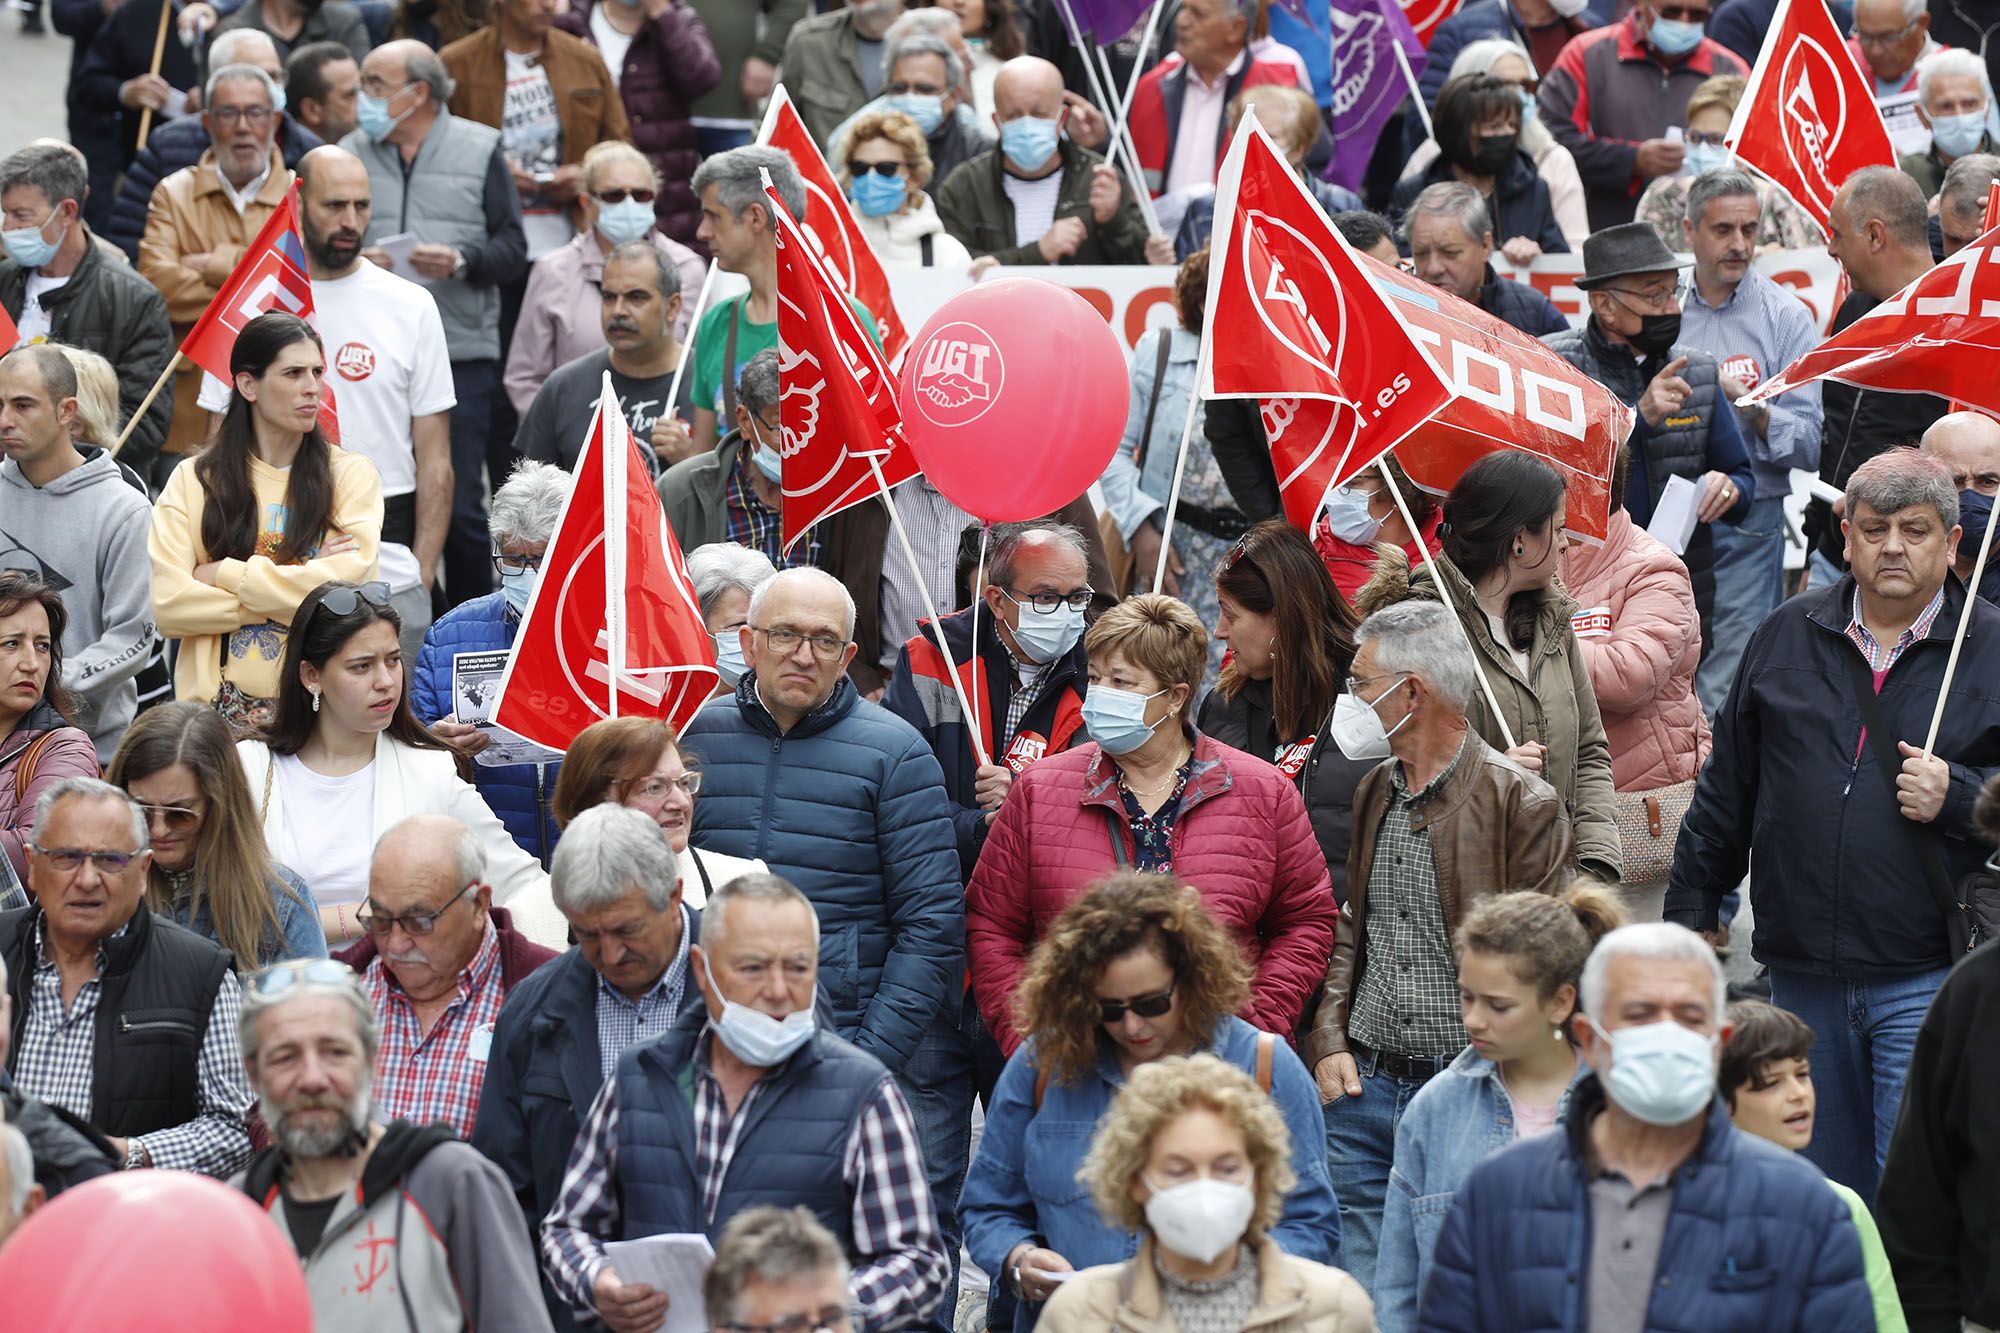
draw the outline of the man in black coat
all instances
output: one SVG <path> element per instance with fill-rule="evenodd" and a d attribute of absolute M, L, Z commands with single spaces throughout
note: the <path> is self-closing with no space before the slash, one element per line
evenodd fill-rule
<path fill-rule="evenodd" d="M 198 107 L 199 83 L 194 55 L 170 33 L 162 48 L 158 74 L 151 73 L 153 48 L 164 0 L 130 0 L 115 9 L 91 37 L 89 49 L 67 90 L 71 126 L 90 126 L 89 138 L 72 137 L 90 161 L 93 226 L 108 223 L 116 192 L 114 186 L 119 173 L 131 162 L 138 148 L 138 128 L 143 109 L 152 108 L 151 124 L 158 125 L 179 96 L 191 98 L 190 112 Z"/>

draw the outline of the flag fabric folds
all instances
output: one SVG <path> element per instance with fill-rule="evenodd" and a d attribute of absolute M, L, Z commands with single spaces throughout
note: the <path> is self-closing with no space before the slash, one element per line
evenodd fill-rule
<path fill-rule="evenodd" d="M 1415 94 L 1414 81 L 1423 73 L 1427 59 L 1425 48 L 1397 0 L 1332 0 L 1332 83 L 1331 128 L 1336 152 L 1325 174 L 1329 180 L 1358 191 L 1384 125 L 1406 96 Z M 1399 47 L 1410 68 L 1406 77 L 1396 56 Z"/>

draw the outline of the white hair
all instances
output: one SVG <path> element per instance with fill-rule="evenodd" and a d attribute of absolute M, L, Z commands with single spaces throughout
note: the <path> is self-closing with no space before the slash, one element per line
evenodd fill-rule
<path fill-rule="evenodd" d="M 1934 86 L 1938 78 L 1966 76 L 1976 79 L 1983 95 L 1990 104 L 1992 92 L 1984 62 L 1972 52 L 1961 48 L 1953 48 L 1935 52 L 1917 63 L 1919 103 L 1928 111 Z"/>
<path fill-rule="evenodd" d="M 820 928 L 816 910 L 808 897 L 788 880 L 775 874 L 752 872 L 737 877 L 715 888 L 705 901 L 701 913 L 701 939 L 706 951 L 711 950 L 725 935 L 725 912 L 730 903 L 738 900 L 800 904 L 804 906 L 813 924 L 815 954 L 819 944 Z"/>
<path fill-rule="evenodd" d="M 676 854 L 656 823 L 638 810 L 607 802 L 582 811 L 567 825 L 552 857 L 549 881 L 555 906 L 565 914 L 602 909 L 624 899 L 634 889 L 642 890 L 650 907 L 657 913 L 669 909 L 681 874 Z"/>
<path fill-rule="evenodd" d="M 853 597 L 845 585 L 829 573 L 816 567 L 804 566 L 780 571 L 760 585 L 750 596 L 749 617 L 753 625 L 761 619 L 762 612 L 772 592 L 782 586 L 788 587 L 800 584 L 818 584 L 838 591 L 844 608 L 844 635 L 851 640 L 855 627 L 857 612 Z"/>
<path fill-rule="evenodd" d="M 1475 685 L 1476 666 L 1463 630 L 1455 616 L 1439 603 L 1422 600 L 1406 600 L 1371 614 L 1355 632 L 1356 645 L 1375 642 L 1377 670 L 1385 674 L 1410 674 L 1422 679 L 1441 700 L 1460 713 L 1466 708 Z"/>
<path fill-rule="evenodd" d="M 1663 922 L 1646 922 L 1619 927 L 1603 936 L 1593 949 L 1584 966 L 1579 987 L 1581 1008 L 1601 1027 L 1606 998 L 1607 973 L 1611 962 L 1619 957 L 1665 961 L 1701 963 L 1713 977 L 1712 1016 L 1720 1024 L 1727 1010 L 1726 977 L 1712 947 L 1698 934 L 1680 925 Z"/>
<path fill-rule="evenodd" d="M 457 886 L 461 889 L 470 884 L 485 881 L 487 866 L 486 852 L 478 834 L 468 825 L 457 819 L 440 815 L 410 815 L 392 825 L 377 838 L 371 858 L 379 857 L 383 845 L 398 834 L 407 824 L 420 820 L 441 830 L 441 836 L 449 839 L 448 849 L 452 857 Z M 426 839 L 416 845 L 427 848 L 434 845 Z M 444 830 L 444 823 L 449 823 L 449 831 Z"/>
<path fill-rule="evenodd" d="M 529 459 L 517 464 L 508 478 L 494 494 L 489 506 L 488 528 L 490 538 L 496 545 L 511 540 L 531 546 L 546 546 L 551 539 L 572 485 L 571 475 L 556 465 Z"/>
<path fill-rule="evenodd" d="M 777 572 L 771 560 L 761 551 L 732 542 L 716 542 L 701 545 L 687 555 L 687 565 L 703 615 L 708 615 L 717 600 L 727 591 L 740 590 L 749 598 Z"/>
<path fill-rule="evenodd" d="M 8 1203 L 12 1217 L 18 1220 L 26 1208 L 30 1191 L 36 1183 L 33 1156 L 25 1135 L 13 1124 L 0 1120 L 0 1155 L 4 1155 L 9 1179 Z"/>
<path fill-rule="evenodd" d="M 1472 73 L 1490 74 L 1501 57 L 1511 55 L 1522 60 L 1532 75 L 1537 73 L 1532 57 L 1519 43 L 1508 37 L 1489 37 L 1467 43 L 1456 56 L 1449 72 L 1449 79 Z M 1552 134 L 1540 121 L 1535 106 L 1524 108 L 1521 116 L 1520 146 L 1536 159 L 1555 143 Z"/>
<path fill-rule="evenodd" d="M 70 798 L 117 801 L 127 808 L 133 833 L 133 853 L 144 852 L 151 846 L 146 814 L 136 800 L 124 789 L 96 778 L 77 776 L 63 779 L 43 791 L 36 800 L 34 810 L 35 828 L 39 830 L 46 827 L 57 805 Z"/>
<path fill-rule="evenodd" d="M 213 67 L 219 68 L 232 65 L 250 63 L 244 54 L 246 48 L 259 48 L 270 55 L 274 63 L 282 65 L 274 42 L 268 34 L 258 29 L 245 27 L 230 29 L 219 34 L 211 42 L 207 55 L 208 63 Z"/>
<path fill-rule="evenodd" d="M 280 86 L 266 71 L 255 65 L 239 63 L 218 67 L 211 73 L 203 89 L 203 107 L 212 107 L 217 90 L 221 84 L 227 81 L 240 79 L 258 82 L 265 89 L 270 106 L 274 109 L 278 107 L 283 95 Z"/>

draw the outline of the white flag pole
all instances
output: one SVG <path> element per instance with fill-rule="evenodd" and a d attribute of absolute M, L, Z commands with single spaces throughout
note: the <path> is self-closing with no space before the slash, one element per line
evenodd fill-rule
<path fill-rule="evenodd" d="M 1180 436 L 1168 502 L 1161 525 L 1161 538 L 1152 591 L 1156 594 L 1162 592 L 1170 557 L 1174 522 L 1182 487 L 1184 469 L 1195 419 L 1203 401 L 1201 391 L 1210 357 L 1210 342 L 1205 324 L 1200 344 L 1195 379 L 1189 390 L 1188 403 Z M 1160 329 L 1160 337 L 1172 337 L 1171 329 Z M 1147 442 L 1141 441 L 1141 447 L 1146 447 Z"/>
<path fill-rule="evenodd" d="M 607 670 L 609 681 L 609 718 L 619 717 L 619 691 L 625 668 L 626 629 L 625 618 L 626 528 L 627 506 L 625 493 L 630 449 L 629 430 L 607 370 L 603 376 L 599 410 L 604 428 L 599 433 L 605 455 L 602 461 L 604 500 L 604 547 L 607 641 Z"/>
<path fill-rule="evenodd" d="M 1934 748 L 1967 629 L 1975 606 L 1979 601 L 1978 588 L 1992 545 L 1995 526 L 2000 526 L 2000 521 L 1989 516 L 1972 572 L 1966 584 L 1966 601 L 1957 625 L 1938 696 L 1923 749 L 1926 756 L 1931 756 Z"/>
<path fill-rule="evenodd" d="M 1123 151 L 1131 140 L 1113 133 L 1107 141 L 1105 157 L 1115 163 L 1122 159 L 1151 236 L 1164 234 L 1152 209 L 1150 192 L 1136 154 Z M 1090 49 L 1086 45 L 1069 0 L 1057 0 L 1073 43 L 1082 59 L 1088 83 L 1099 107 L 1108 117 L 1113 107 Z"/>
<path fill-rule="evenodd" d="M 1140 170 L 1136 146 L 1129 133 L 1129 125 L 1122 121 L 1107 123 L 1115 142 L 1121 145 L 1128 161 L 1132 163 L 1135 170 Z M 1093 41 L 1086 50 L 1086 59 L 1097 64 L 1107 89 L 1115 89 L 1117 85 L 1108 60 L 1102 48 Z M 1165 235 L 1149 192 L 1142 189 L 1137 192 L 1140 209 L 1149 229 L 1149 235 Z"/>
<path fill-rule="evenodd" d="M 1121 127 L 1127 124 L 1131 105 L 1136 95 L 1136 88 L 1146 72 L 1146 53 L 1152 46 L 1165 5 L 1165 0 L 1157 0 L 1150 12 L 1130 77 L 1119 105 L 1116 124 Z"/>
<path fill-rule="evenodd" d="M 1434 139 L 1435 135 L 1430 113 L 1425 101 L 1420 85 L 1408 61 L 1407 56 L 1400 42 L 1392 37 L 1391 42 L 1397 64 L 1409 89 L 1418 114 L 1424 126 L 1427 139 Z"/>

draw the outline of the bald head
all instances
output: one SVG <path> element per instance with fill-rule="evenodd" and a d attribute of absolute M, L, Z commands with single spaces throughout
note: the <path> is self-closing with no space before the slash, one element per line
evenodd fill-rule
<path fill-rule="evenodd" d="M 1942 416 L 1926 430 L 1921 440 L 1921 448 L 1944 463 L 1952 472 L 1955 489 L 1962 491 L 1977 491 L 1990 497 L 2000 493 L 2000 423 L 1980 412 L 1960 411 Z"/>
<path fill-rule="evenodd" d="M 993 89 L 996 120 L 1003 124 L 1020 116 L 1031 116 L 1053 120 L 1060 114 L 1063 106 L 1063 78 L 1056 65 L 1039 57 L 1021 56 L 1005 62 L 996 74 Z"/>
<path fill-rule="evenodd" d="M 326 282 L 348 275 L 360 261 L 359 255 L 372 210 L 371 183 L 366 167 L 357 156 L 337 146 L 325 145 L 306 153 L 298 163 L 302 230 L 312 277 Z"/>
<path fill-rule="evenodd" d="M 1933 266 L 1927 231 L 1927 200 L 1913 178 L 1893 167 L 1868 167 L 1852 173 L 1835 194 L 1828 214 L 1828 252 L 1842 263 L 1855 289 L 1879 300 L 1886 299 Z"/>
<path fill-rule="evenodd" d="M 1927 202 L 1921 189 L 1912 177 L 1896 168 L 1870 167 L 1854 172 L 1836 194 L 1836 206 L 1844 206 L 1852 226 L 1859 228 L 1871 222 L 1884 226 L 1892 243 L 1909 248 L 1927 248 Z"/>
<path fill-rule="evenodd" d="M 433 52 L 421 41 L 406 38 L 390 41 L 374 48 L 365 59 L 363 65 L 364 75 L 377 71 L 393 85 L 404 83 L 409 77 L 410 61 L 414 58 L 420 60 Z"/>

